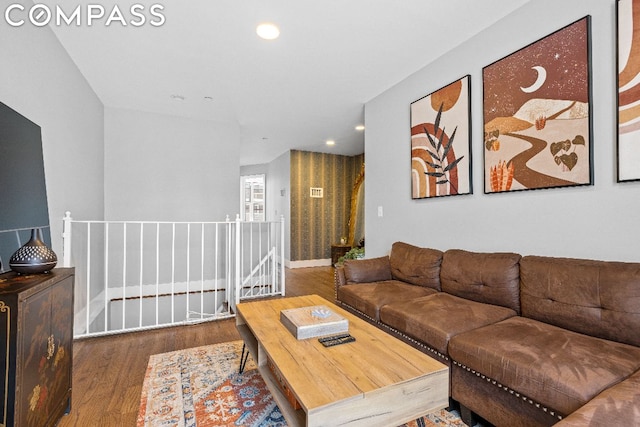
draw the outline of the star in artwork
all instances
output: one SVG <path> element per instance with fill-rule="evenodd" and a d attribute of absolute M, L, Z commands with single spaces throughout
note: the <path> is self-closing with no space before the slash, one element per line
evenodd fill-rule
<path fill-rule="evenodd" d="M 580 20 L 490 65 L 483 69 L 483 84 L 485 92 L 485 122 L 489 122 L 497 117 L 509 117 L 516 113 L 521 106 L 531 99 L 568 99 L 584 102 L 588 102 L 588 87 L 585 83 L 588 75 L 587 20 Z"/>

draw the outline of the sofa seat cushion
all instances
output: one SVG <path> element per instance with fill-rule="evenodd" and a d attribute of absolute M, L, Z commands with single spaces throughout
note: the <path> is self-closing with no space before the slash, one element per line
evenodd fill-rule
<path fill-rule="evenodd" d="M 380 309 L 380 321 L 394 328 L 438 351 L 444 355 L 448 354 L 447 347 L 451 338 L 457 334 L 504 320 L 510 317 L 516 316 L 516 312 L 509 308 L 476 302 L 444 293 L 439 293 L 417 299 L 389 304 Z"/>
<path fill-rule="evenodd" d="M 556 425 L 558 427 L 580 427 L 589 425 L 596 426 L 629 426 L 636 425 L 640 419 L 640 371 L 631 377 L 612 387 L 604 391 L 568 417 Z"/>
<path fill-rule="evenodd" d="M 379 316 L 380 308 L 387 304 L 414 299 L 438 292 L 430 288 L 405 283 L 401 281 L 393 280 L 388 280 L 379 282 L 369 283 L 348 284 L 339 287 L 337 295 L 338 300 L 354 308 L 379 322 Z"/>
<path fill-rule="evenodd" d="M 572 413 L 600 392 L 627 377 L 640 368 L 640 348 L 577 333 L 531 319 L 520 317 L 513 317 L 501 322 L 457 335 L 451 339 L 449 346 L 450 357 L 455 361 L 505 386 L 565 415 Z"/>

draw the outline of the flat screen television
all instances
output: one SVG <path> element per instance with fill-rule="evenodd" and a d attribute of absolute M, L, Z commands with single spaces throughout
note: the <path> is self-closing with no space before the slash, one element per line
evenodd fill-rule
<path fill-rule="evenodd" d="M 32 228 L 41 228 L 45 243 L 51 247 L 47 196 L 41 135 L 40 127 L 0 101 L 0 259 L 2 272 L 10 270 L 9 261 L 12 254 L 29 240 Z"/>

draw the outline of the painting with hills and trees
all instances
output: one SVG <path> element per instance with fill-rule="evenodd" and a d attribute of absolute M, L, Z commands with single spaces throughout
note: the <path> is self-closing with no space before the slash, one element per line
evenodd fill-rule
<path fill-rule="evenodd" d="M 411 153 L 412 199 L 418 199 L 471 193 L 470 126 L 470 76 L 468 75 L 412 103 L 410 107 L 411 137 Z"/>
<path fill-rule="evenodd" d="M 640 42 L 640 0 L 618 0 L 617 5 L 618 82 L 618 129 L 617 152 L 617 182 L 640 180 Z"/>
<path fill-rule="evenodd" d="M 592 154 L 590 100 L 590 16 L 587 16 L 483 68 L 483 94 L 485 193 L 490 193 L 584 185 L 592 185 L 592 173 L 591 160 Z"/>

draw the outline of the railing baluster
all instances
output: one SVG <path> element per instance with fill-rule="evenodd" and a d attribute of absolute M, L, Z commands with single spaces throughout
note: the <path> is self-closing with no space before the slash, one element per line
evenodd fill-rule
<path fill-rule="evenodd" d="M 203 222 L 201 225 L 201 261 L 200 259 L 201 265 L 201 284 L 200 307 L 200 318 L 202 319 L 204 316 L 204 266 L 205 258 L 204 253 L 205 247 L 204 242 L 205 236 L 204 229 L 205 225 Z"/>
<path fill-rule="evenodd" d="M 72 232 L 71 228 L 72 220 L 70 211 L 66 211 L 63 220 L 63 235 L 62 233 L 63 241 L 63 267 L 71 267 L 71 256 Z"/>
<path fill-rule="evenodd" d="M 283 215 L 281 216 L 280 229 L 281 237 L 280 264 L 281 278 L 280 282 L 281 288 L 280 290 L 283 297 L 285 294 L 285 275 L 284 264 L 285 260 L 284 256 L 285 244 L 285 219 Z"/>
<path fill-rule="evenodd" d="M 225 264 L 226 268 L 225 274 L 226 278 L 226 289 L 225 296 L 230 307 L 235 311 L 236 306 L 235 303 L 235 296 L 236 282 L 234 274 L 235 270 L 235 265 L 233 265 L 234 259 L 232 255 L 232 245 L 235 238 L 232 234 L 232 223 L 227 220 L 226 229 L 227 236 L 226 245 L 227 259 Z"/>
<path fill-rule="evenodd" d="M 175 323 L 175 249 L 176 227 L 175 221 L 172 225 L 172 253 L 171 260 L 172 264 L 171 271 L 171 324 Z"/>
<path fill-rule="evenodd" d="M 159 239 L 160 231 L 160 224 L 158 221 L 156 224 L 156 273 L 155 292 L 156 290 L 155 297 L 155 326 L 159 325 L 159 274 L 160 252 L 160 237 Z"/>
<path fill-rule="evenodd" d="M 91 224 L 90 221 L 87 225 L 87 241 L 86 270 L 86 320 L 85 318 L 86 326 L 86 330 L 89 331 L 90 321 L 91 293 L 91 280 L 90 276 L 91 272 Z"/>
<path fill-rule="evenodd" d="M 262 240 L 263 228 L 263 224 L 262 222 L 258 224 L 259 234 L 259 242 L 260 254 L 264 253 L 265 261 L 264 263 L 261 263 L 260 281 L 261 285 L 261 294 L 268 294 L 267 287 L 268 286 L 267 282 L 269 263 L 268 259 L 269 253 L 268 248 L 263 248 L 264 244 Z"/>
<path fill-rule="evenodd" d="M 242 231 L 240 219 L 239 215 L 237 215 L 235 225 L 235 230 L 236 234 L 235 239 L 235 260 L 236 264 L 235 271 L 235 282 L 234 303 L 234 307 L 238 304 L 240 300 L 241 288 L 242 284 L 241 275 L 241 265 L 243 254 L 241 247 Z"/>
<path fill-rule="evenodd" d="M 186 269 L 186 318 L 188 319 L 190 308 L 190 294 L 189 296 L 190 288 L 190 268 L 191 270 L 190 261 L 190 255 L 191 223 L 187 223 L 187 246 L 186 250 L 187 250 L 186 258 L 187 262 Z"/>
<path fill-rule="evenodd" d="M 105 233 L 104 231 L 105 239 L 105 246 L 104 260 L 105 264 L 104 281 L 104 332 L 105 332 L 109 329 L 108 318 L 109 313 L 109 309 L 108 305 L 109 301 L 109 243 L 109 222 L 105 222 Z"/>
<path fill-rule="evenodd" d="M 214 253 L 214 259 L 213 280 L 214 302 L 214 313 L 218 316 L 218 259 L 219 235 L 219 224 L 215 222 L 215 226 Z"/>
<path fill-rule="evenodd" d="M 246 224 L 249 231 L 249 242 L 250 240 L 249 249 L 249 265 L 252 266 L 254 265 L 253 260 L 254 249 L 253 244 L 253 223 Z M 255 284 L 254 280 L 254 275 L 252 270 L 250 270 L 249 293 L 247 294 L 253 296 L 255 291 L 254 292 Z"/>
<path fill-rule="evenodd" d="M 122 289 L 122 330 L 126 329 L 125 313 L 126 299 L 126 283 L 127 255 L 126 257 L 127 251 L 127 224 L 125 221 L 123 229 L 123 266 Z"/>
<path fill-rule="evenodd" d="M 265 282 L 264 279 L 264 275 L 265 265 L 267 265 L 265 261 L 266 260 L 267 252 L 263 254 L 262 241 L 261 234 L 262 222 L 259 222 L 253 227 L 255 230 L 256 226 L 258 230 L 257 237 L 257 252 L 261 261 L 259 263 L 260 268 L 257 273 L 258 275 L 257 277 L 258 295 L 264 295 L 264 286 Z M 253 234 L 254 229 L 251 233 Z"/>
<path fill-rule="evenodd" d="M 142 326 L 143 310 L 143 282 L 144 260 L 144 235 L 143 237 L 144 229 L 144 223 L 140 223 L 140 234 L 139 241 L 140 249 L 139 272 L 139 317 L 139 321 L 138 326 L 140 327 Z"/>

